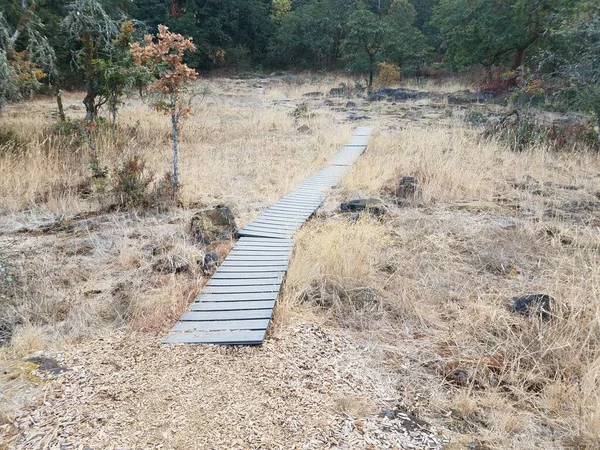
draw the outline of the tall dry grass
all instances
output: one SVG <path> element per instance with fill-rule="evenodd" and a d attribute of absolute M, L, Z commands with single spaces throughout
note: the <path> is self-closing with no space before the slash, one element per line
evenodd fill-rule
<path fill-rule="evenodd" d="M 383 362 L 398 375 L 398 402 L 453 434 L 456 449 L 480 444 L 484 448 L 597 448 L 600 444 L 600 370 L 600 240 L 596 174 L 600 165 L 598 153 L 555 153 L 541 146 L 516 154 L 500 144 L 483 140 L 461 128 L 432 127 L 425 129 L 390 130 L 378 132 L 363 155 L 344 180 L 336 198 L 340 201 L 360 197 L 378 197 L 388 202 L 391 211 L 381 219 L 334 214 L 301 230 L 285 285 L 285 308 L 308 317 L 321 316 L 331 325 L 351 328 L 383 353 Z M 524 317 L 509 311 L 513 296 L 537 292 L 549 293 L 555 300 L 550 321 Z M 392 205 L 388 187 L 406 175 L 420 179 L 422 198 L 407 207 Z M 564 208 L 563 216 L 549 215 L 548 208 Z M 575 203 L 582 208 L 570 210 Z"/>

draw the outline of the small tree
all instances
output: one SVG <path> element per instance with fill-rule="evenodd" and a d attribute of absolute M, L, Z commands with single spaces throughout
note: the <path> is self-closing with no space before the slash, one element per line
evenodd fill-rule
<path fill-rule="evenodd" d="M 145 67 L 157 77 L 156 81 L 149 86 L 150 90 L 156 92 L 163 98 L 154 104 L 156 110 L 170 115 L 173 135 L 173 192 L 176 197 L 179 185 L 178 150 L 179 128 L 180 120 L 188 116 L 191 111 L 191 106 L 180 98 L 187 84 L 197 78 L 197 72 L 182 62 L 185 51 L 195 51 L 196 47 L 190 38 L 186 38 L 179 34 L 169 32 L 167 27 L 159 24 L 156 43 L 151 35 L 145 35 L 145 46 L 135 43 L 131 45 L 131 52 L 137 64 Z"/>

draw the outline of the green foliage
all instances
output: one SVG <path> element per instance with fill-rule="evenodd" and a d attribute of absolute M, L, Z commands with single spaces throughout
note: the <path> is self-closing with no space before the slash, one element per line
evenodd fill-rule
<path fill-rule="evenodd" d="M 579 109 L 590 112 L 594 117 L 599 128 L 600 125 L 600 5 L 589 3 L 584 3 L 581 9 L 577 11 L 573 20 L 565 20 L 556 35 L 564 43 L 562 47 L 563 52 L 551 53 L 548 59 L 552 66 L 557 68 L 555 72 L 563 79 L 567 80 L 569 85 L 565 91 L 571 94 L 571 105 Z"/>
<path fill-rule="evenodd" d="M 409 65 L 423 55 L 426 45 L 424 35 L 412 25 L 417 13 L 407 0 L 392 0 L 387 12 L 381 15 L 376 14 L 367 8 L 365 4 L 360 1 L 348 19 L 346 36 L 342 43 L 342 55 L 350 70 L 357 72 L 369 74 L 368 87 L 372 88 L 374 74 L 379 64 L 384 61 L 392 62 L 401 68 Z"/>
<path fill-rule="evenodd" d="M 561 0 L 441 0 L 435 8 L 434 23 L 441 32 L 442 44 L 450 63 L 457 67 L 467 67 L 479 64 L 489 67 L 507 63 L 512 57 L 511 68 L 515 69 L 521 66 L 525 52 L 547 36 L 552 27 L 556 22 L 556 14 L 563 4 Z"/>
<path fill-rule="evenodd" d="M 299 7 L 285 16 L 270 45 L 270 63 L 276 66 L 291 67 L 301 69 L 309 68 L 314 69 L 330 69 L 336 66 L 342 38 L 344 37 L 347 14 L 347 7 L 342 0 L 317 0 Z"/>
<path fill-rule="evenodd" d="M 466 112 L 465 115 L 464 119 L 467 123 L 472 125 L 479 126 L 483 125 L 487 122 L 487 118 L 485 114 L 480 111 L 471 109 Z"/>
<path fill-rule="evenodd" d="M 369 74 L 368 88 L 372 88 L 373 78 L 378 63 L 384 59 L 383 51 L 386 45 L 387 38 L 391 36 L 393 31 L 389 23 L 380 19 L 376 14 L 367 9 L 366 5 L 362 1 L 350 15 L 347 25 L 348 29 L 348 33 L 342 43 L 342 52 L 344 60 L 352 71 Z"/>
<path fill-rule="evenodd" d="M 55 52 L 42 33 L 43 25 L 35 12 L 35 5 L 30 5 L 25 0 L 18 5 L 12 4 L 13 8 L 7 8 L 8 18 L 0 11 L 0 112 L 8 100 L 20 100 L 25 97 L 29 97 L 41 87 L 41 80 L 54 73 Z M 13 16 L 11 21 L 9 16 Z"/>

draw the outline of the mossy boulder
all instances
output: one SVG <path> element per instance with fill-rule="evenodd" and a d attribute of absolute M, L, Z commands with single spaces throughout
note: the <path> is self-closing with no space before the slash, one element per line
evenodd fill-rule
<path fill-rule="evenodd" d="M 190 233 L 194 242 L 203 245 L 208 245 L 213 242 L 221 240 L 226 240 L 233 239 L 238 231 L 236 226 L 235 219 L 229 207 L 221 205 L 212 208 L 206 209 L 196 212 L 191 219 L 190 228 Z"/>

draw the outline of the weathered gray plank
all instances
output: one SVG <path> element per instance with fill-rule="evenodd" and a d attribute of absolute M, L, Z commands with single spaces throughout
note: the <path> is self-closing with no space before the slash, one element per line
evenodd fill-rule
<path fill-rule="evenodd" d="M 176 323 L 171 332 L 205 331 L 247 330 L 266 330 L 269 324 L 270 318 L 265 319 L 249 319 L 210 321 L 185 321 Z"/>
<path fill-rule="evenodd" d="M 354 132 L 353 135 L 356 136 L 371 136 L 373 129 L 372 127 L 357 127 Z"/>
<path fill-rule="evenodd" d="M 293 235 L 293 232 L 276 231 L 262 228 L 258 227 L 246 227 L 238 233 L 242 235 L 265 237 L 276 238 L 278 237 L 283 238 L 287 238 Z"/>
<path fill-rule="evenodd" d="M 265 248 L 255 247 L 251 249 L 246 248 L 242 248 L 242 249 L 234 247 L 228 255 L 241 255 L 258 256 L 279 255 L 284 256 L 292 254 L 292 249 L 285 249 L 281 250 L 274 248 Z"/>
<path fill-rule="evenodd" d="M 263 267 L 280 267 L 286 268 L 288 262 L 287 260 L 265 261 L 258 261 L 236 260 L 225 260 L 221 263 L 220 268 L 239 267 L 250 267 L 254 268 Z"/>
<path fill-rule="evenodd" d="M 272 309 L 254 309 L 252 310 L 219 311 L 189 311 L 184 313 L 180 319 L 180 321 L 197 321 L 226 320 L 249 319 L 270 319 L 272 315 Z"/>
<path fill-rule="evenodd" d="M 254 293 L 277 292 L 279 291 L 281 286 L 281 282 L 276 282 L 276 284 L 251 285 L 233 286 L 228 285 L 224 286 L 205 286 L 202 291 L 203 294 L 219 294 L 242 293 Z"/>
<path fill-rule="evenodd" d="M 346 145 L 349 146 L 357 145 L 358 146 L 363 146 L 367 145 L 370 138 L 370 136 L 352 136 Z"/>
<path fill-rule="evenodd" d="M 219 273 L 238 273 L 242 270 L 249 273 L 257 272 L 279 272 L 287 270 L 287 264 L 283 265 L 279 264 L 270 266 L 237 266 L 232 264 L 228 265 L 219 267 Z"/>
<path fill-rule="evenodd" d="M 164 339 L 163 343 L 183 343 L 194 344 L 196 343 L 234 345 L 239 344 L 250 345 L 262 343 L 267 330 L 244 331 L 223 331 L 201 332 L 179 332 L 170 334 Z"/>
<path fill-rule="evenodd" d="M 293 231 L 297 230 L 302 224 L 296 223 L 287 223 L 283 222 L 279 223 L 272 223 L 268 222 L 261 217 L 261 218 L 255 220 L 251 222 L 243 228 L 252 227 L 258 227 L 276 230 L 287 231 L 285 232 Z"/>
<path fill-rule="evenodd" d="M 276 300 L 278 293 L 273 291 L 274 292 L 246 293 L 212 294 L 202 293 L 197 296 L 193 304 L 198 304 L 204 302 L 228 302 L 251 301 L 272 301 Z"/>
<path fill-rule="evenodd" d="M 287 238 L 294 235 L 294 230 L 281 230 L 269 228 L 262 226 L 256 226 L 252 225 L 246 227 L 239 232 L 239 234 L 244 235 L 251 235 L 269 237 L 276 237 Z"/>
<path fill-rule="evenodd" d="M 261 309 L 273 308 L 275 304 L 275 300 L 259 300 L 255 301 L 222 302 L 204 302 L 192 304 L 190 310 L 195 311 L 219 311 L 238 310 Z"/>
<path fill-rule="evenodd" d="M 205 286 L 243 286 L 260 285 L 264 285 L 281 284 L 282 281 L 282 277 L 274 277 L 272 278 L 256 278 L 250 279 L 246 278 L 236 279 L 218 279 L 212 278 Z"/>
<path fill-rule="evenodd" d="M 245 272 L 240 271 L 232 272 L 222 272 L 218 271 L 212 276 L 211 280 L 233 280 L 252 279 L 269 278 L 273 278 L 284 279 L 286 271 L 262 272 Z"/>

